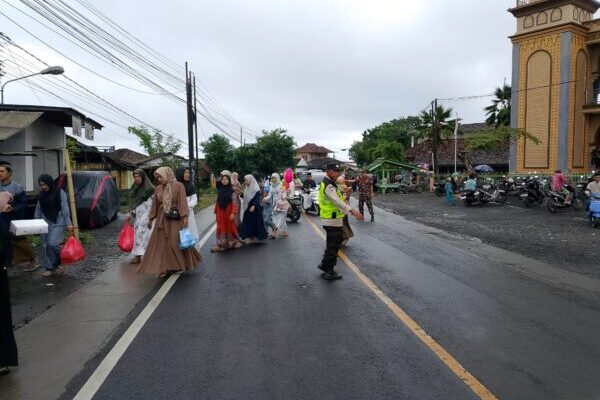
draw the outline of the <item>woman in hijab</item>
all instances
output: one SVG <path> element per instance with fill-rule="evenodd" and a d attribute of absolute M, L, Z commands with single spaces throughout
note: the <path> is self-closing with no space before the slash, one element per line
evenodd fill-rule
<path fill-rule="evenodd" d="M 265 228 L 263 219 L 262 196 L 260 188 L 254 176 L 249 174 L 244 177 L 245 184 L 243 193 L 244 203 L 244 214 L 240 228 L 240 237 L 244 240 L 251 242 L 263 240 L 267 238 L 268 234 Z"/>
<path fill-rule="evenodd" d="M 241 213 L 242 207 L 242 186 L 239 180 L 239 175 L 236 171 L 231 174 L 231 184 L 236 195 L 236 204 L 238 211 L 235 222 L 237 227 L 239 228 L 241 224 L 242 212 Z"/>
<path fill-rule="evenodd" d="M 232 248 L 238 248 L 242 245 L 239 238 L 236 220 L 240 209 L 238 207 L 238 197 L 232 183 L 232 173 L 226 170 L 221 172 L 220 177 L 220 181 L 216 182 L 218 193 L 217 200 L 214 211 L 216 216 L 217 233 L 216 236 L 217 242 L 216 246 L 212 248 L 212 252 L 220 252 Z"/>
<path fill-rule="evenodd" d="M 42 174 L 38 179 L 38 183 L 40 187 L 39 199 L 34 214 L 34 218 L 39 219 L 44 219 L 48 226 L 48 234 L 41 234 L 42 266 L 45 270 L 42 275 L 45 277 L 49 277 L 60 271 L 58 269 L 60 262 L 60 247 L 64 239 L 65 230 L 72 232 L 73 228 L 71 223 L 69 205 L 65 192 L 57 187 L 52 177 L 46 174 Z"/>
<path fill-rule="evenodd" d="M 350 196 L 352 192 L 352 188 L 346 185 L 346 180 L 344 176 L 339 176 L 336 182 L 340 188 L 343 194 L 344 198 L 344 202 L 350 206 Z M 343 240 L 342 245 L 345 246 L 348 244 L 350 238 L 355 237 L 351 227 L 349 223 L 349 218 L 346 214 L 343 220 Z"/>
<path fill-rule="evenodd" d="M 196 188 L 193 182 L 190 168 L 185 166 L 179 166 L 176 171 L 176 175 L 177 181 L 183 184 L 185 188 L 187 201 L 190 214 L 189 223 L 189 228 L 192 234 L 196 240 L 197 249 L 199 249 L 199 234 L 195 218 L 194 208 L 197 204 L 198 200 Z"/>
<path fill-rule="evenodd" d="M 188 226 L 189 215 L 190 215 L 184 186 L 177 181 L 171 167 L 159 167 L 154 174 L 158 185 L 152 198 L 148 227 L 153 229 L 145 254 L 138 268 L 138 273 L 157 274 L 161 278 L 171 273 L 193 269 L 201 262 L 201 256 L 194 247 L 183 250 L 179 248 L 179 231 Z"/>
<path fill-rule="evenodd" d="M 129 206 L 130 214 L 128 218 L 128 222 L 133 221 L 134 233 L 134 246 L 132 251 L 133 259 L 129 262 L 132 264 L 140 264 L 141 258 L 144 254 L 153 230 L 148 228 L 148 219 L 152 203 L 152 199 L 155 189 L 143 170 L 137 168 L 133 173 L 134 182 L 130 190 L 129 199 Z"/>
<path fill-rule="evenodd" d="M 275 238 L 280 235 L 286 237 L 288 236 L 287 227 L 287 214 L 289 206 L 287 199 L 287 193 L 282 184 L 281 179 L 278 173 L 273 173 L 271 177 L 271 182 L 269 194 L 266 199 L 271 201 L 273 209 L 272 218 L 272 232 L 271 237 Z"/>

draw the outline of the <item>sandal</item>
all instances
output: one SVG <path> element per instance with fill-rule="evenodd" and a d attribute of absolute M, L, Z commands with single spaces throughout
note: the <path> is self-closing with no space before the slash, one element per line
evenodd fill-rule
<path fill-rule="evenodd" d="M 219 252 L 219 253 L 223 251 L 223 249 L 221 247 L 217 246 L 216 246 L 212 248 L 211 251 L 212 252 Z"/>
<path fill-rule="evenodd" d="M 10 371 L 9 367 L 7 366 L 0 366 L 0 376 L 2 376 L 8 374 Z"/>
<path fill-rule="evenodd" d="M 49 270 L 47 270 L 42 273 L 43 278 L 44 277 L 52 277 L 55 273 L 56 272 Z"/>
<path fill-rule="evenodd" d="M 137 264 L 141 263 L 141 256 L 135 256 L 131 261 L 130 259 L 129 264 Z"/>

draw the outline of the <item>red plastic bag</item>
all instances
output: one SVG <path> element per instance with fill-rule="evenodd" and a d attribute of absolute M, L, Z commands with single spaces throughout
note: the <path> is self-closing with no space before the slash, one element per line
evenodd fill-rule
<path fill-rule="evenodd" d="M 130 223 L 125 223 L 121 231 L 118 242 L 118 246 L 121 251 L 129 253 L 133 250 L 134 244 L 134 230 Z"/>
<path fill-rule="evenodd" d="M 65 243 L 60 253 L 61 264 L 65 265 L 74 263 L 81 260 L 85 259 L 85 251 L 80 241 L 73 236 L 70 236 Z"/>

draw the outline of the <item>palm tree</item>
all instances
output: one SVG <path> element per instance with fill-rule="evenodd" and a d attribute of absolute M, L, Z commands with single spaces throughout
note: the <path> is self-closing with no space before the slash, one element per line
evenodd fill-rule
<path fill-rule="evenodd" d="M 489 127 L 493 126 L 496 128 L 503 126 L 510 126 L 511 104 L 511 86 L 504 83 L 503 88 L 497 87 L 495 91 L 495 97 L 492 101 L 492 104 L 484 109 L 487 117 L 486 123 Z"/>
<path fill-rule="evenodd" d="M 445 108 L 441 105 L 438 105 L 435 111 L 435 114 L 432 115 L 431 111 L 422 111 L 421 116 L 420 114 L 421 123 L 419 127 L 422 137 L 427 137 L 431 140 L 432 144 L 433 162 L 436 174 L 439 172 L 438 155 L 438 145 L 442 135 L 446 136 L 450 134 L 454 131 L 455 119 L 450 119 L 453 112 L 453 108 Z"/>

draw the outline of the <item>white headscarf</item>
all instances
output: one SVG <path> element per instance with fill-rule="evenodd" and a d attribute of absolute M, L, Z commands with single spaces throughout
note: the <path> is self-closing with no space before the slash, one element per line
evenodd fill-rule
<path fill-rule="evenodd" d="M 256 180 L 253 175 L 249 174 L 244 177 L 245 183 L 243 194 L 246 209 L 249 207 L 250 203 L 256 194 L 260 192 L 260 188 Z"/>

